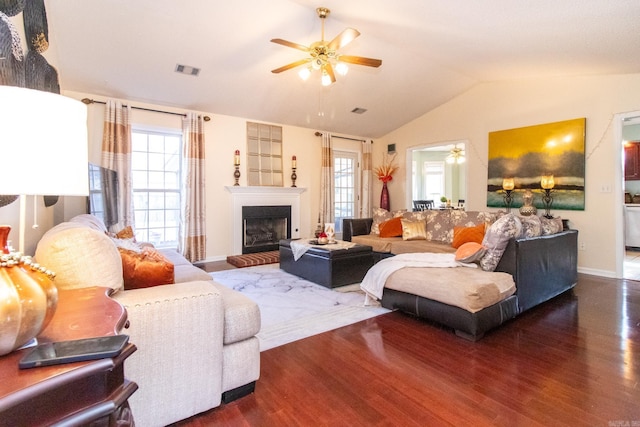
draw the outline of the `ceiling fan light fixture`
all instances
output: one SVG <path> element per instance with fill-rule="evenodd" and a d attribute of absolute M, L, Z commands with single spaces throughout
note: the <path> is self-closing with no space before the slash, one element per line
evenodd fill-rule
<path fill-rule="evenodd" d="M 309 78 L 311 74 L 311 70 L 307 67 L 305 67 L 300 70 L 298 74 L 300 78 L 304 81 L 305 81 Z"/>
<path fill-rule="evenodd" d="M 340 62 L 338 62 L 335 67 L 336 72 L 340 75 L 343 76 L 347 75 L 349 69 L 346 63 Z"/>
<path fill-rule="evenodd" d="M 323 71 L 322 73 L 321 82 L 323 86 L 329 86 L 332 84 L 331 79 L 331 78 L 326 71 Z"/>

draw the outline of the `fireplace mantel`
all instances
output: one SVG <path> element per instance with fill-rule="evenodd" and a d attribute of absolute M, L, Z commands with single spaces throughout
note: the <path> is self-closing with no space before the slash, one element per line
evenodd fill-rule
<path fill-rule="evenodd" d="M 230 186 L 225 186 L 225 189 L 231 194 L 232 200 L 232 229 L 231 227 L 233 254 L 242 254 L 242 206 L 291 206 L 291 238 L 300 238 L 300 196 L 307 188 L 295 187 Z"/>

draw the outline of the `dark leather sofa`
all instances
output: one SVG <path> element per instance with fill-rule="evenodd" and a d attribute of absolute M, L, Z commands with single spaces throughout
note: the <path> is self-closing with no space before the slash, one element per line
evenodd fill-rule
<path fill-rule="evenodd" d="M 527 310 L 573 288 L 577 282 L 577 241 L 578 231 L 566 229 L 559 233 L 539 237 L 511 239 L 495 271 L 510 273 L 513 277 L 516 287 L 515 294 L 476 313 L 472 313 L 460 308 L 407 293 L 385 288 L 381 303 L 384 308 L 395 309 L 453 328 L 458 336 L 474 341 L 479 339 L 488 331 L 513 318 Z M 352 236 L 370 233 L 373 219 L 343 219 L 343 240 L 351 241 Z M 394 255 L 385 253 L 377 254 L 377 260 Z M 427 273 L 424 280 L 428 280 Z"/>

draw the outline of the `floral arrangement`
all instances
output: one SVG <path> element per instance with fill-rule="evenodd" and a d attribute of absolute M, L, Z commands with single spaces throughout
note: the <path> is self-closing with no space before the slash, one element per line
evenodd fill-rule
<path fill-rule="evenodd" d="M 398 168 L 398 166 L 393 164 L 393 160 L 395 159 L 395 153 L 391 158 L 387 157 L 381 166 L 376 167 L 374 170 L 379 180 L 385 183 L 389 182 L 393 179 L 392 175 Z"/>

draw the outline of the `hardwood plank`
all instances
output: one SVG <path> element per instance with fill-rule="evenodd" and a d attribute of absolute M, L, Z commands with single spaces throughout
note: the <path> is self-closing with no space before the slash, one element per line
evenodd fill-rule
<path fill-rule="evenodd" d="M 301 425 L 327 426 L 344 425 L 354 426 L 493 425 L 511 426 L 584 425 L 640 425 L 640 282 L 610 279 L 581 274 L 575 289 L 533 309 L 493 331 L 476 343 L 463 340 L 446 328 L 395 312 L 269 350 L 261 354 L 261 375 L 254 394 L 177 424 L 189 427 L 216 425 L 225 426 Z"/>

